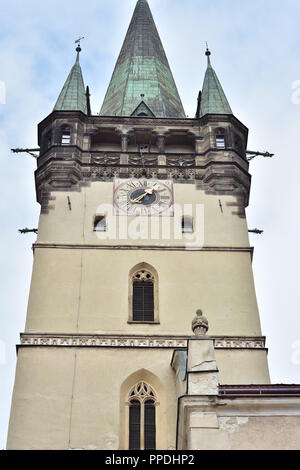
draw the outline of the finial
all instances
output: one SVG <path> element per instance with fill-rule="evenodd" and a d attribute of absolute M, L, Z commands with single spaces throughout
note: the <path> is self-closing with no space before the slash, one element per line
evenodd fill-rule
<path fill-rule="evenodd" d="M 192 322 L 192 330 L 196 336 L 204 336 L 208 333 L 209 326 L 207 318 L 203 316 L 203 314 L 202 310 L 197 310 L 196 315 Z"/>
<path fill-rule="evenodd" d="M 141 96 L 142 100 L 143 100 L 145 96 L 146 95 L 142 93 L 140 96 Z"/>
<path fill-rule="evenodd" d="M 207 57 L 208 63 L 210 66 L 210 59 L 211 53 L 208 46 L 208 44 L 206 41 L 206 50 L 205 54 Z"/>
<path fill-rule="evenodd" d="M 79 53 L 80 53 L 82 49 L 81 48 L 81 40 L 85 38 L 83 37 L 79 37 L 75 42 L 75 44 L 79 44 L 78 45 L 76 49 L 77 54 L 77 58 L 79 57 Z"/>

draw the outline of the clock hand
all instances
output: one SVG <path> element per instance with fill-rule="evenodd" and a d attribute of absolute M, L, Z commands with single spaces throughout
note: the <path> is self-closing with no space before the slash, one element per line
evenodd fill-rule
<path fill-rule="evenodd" d="M 156 183 L 152 188 L 147 188 L 143 194 L 133 200 L 130 201 L 133 203 L 137 203 L 141 201 L 144 197 L 148 195 L 152 195 L 154 191 L 159 189 L 159 187 Z"/>
<path fill-rule="evenodd" d="M 132 200 L 131 198 L 131 201 L 133 203 L 137 203 L 141 201 L 148 193 L 146 192 L 144 193 L 138 197 Z"/>
<path fill-rule="evenodd" d="M 148 194 L 153 194 L 153 191 L 155 191 L 159 189 L 159 187 L 156 183 L 152 188 L 148 188 L 144 191 Z"/>

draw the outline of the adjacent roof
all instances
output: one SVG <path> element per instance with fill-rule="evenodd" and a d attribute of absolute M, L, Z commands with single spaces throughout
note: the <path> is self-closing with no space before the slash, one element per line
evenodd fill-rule
<path fill-rule="evenodd" d="M 210 56 L 211 54 L 208 48 L 206 52 L 208 63 L 203 86 L 201 98 L 200 117 L 201 117 L 207 114 L 233 114 L 230 106 L 220 82 L 215 71 L 214 70 L 211 65 Z"/>
<path fill-rule="evenodd" d="M 54 111 L 69 111 L 73 110 L 82 111 L 83 113 L 87 113 L 87 101 L 81 67 L 79 61 L 80 46 L 76 48 L 77 54 L 76 61 L 70 72 L 61 92 L 57 101 L 54 108 Z"/>
<path fill-rule="evenodd" d="M 119 56 L 99 115 L 120 116 L 131 116 L 143 100 L 156 117 L 171 118 L 177 118 L 186 117 L 169 64 L 156 27 L 148 4 L 146 0 L 139 0 L 137 4 Z"/>

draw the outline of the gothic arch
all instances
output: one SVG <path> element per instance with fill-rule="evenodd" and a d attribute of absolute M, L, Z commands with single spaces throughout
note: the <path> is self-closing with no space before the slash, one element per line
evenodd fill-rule
<path fill-rule="evenodd" d="M 129 416 L 130 394 L 138 384 L 143 383 L 148 384 L 149 390 L 151 389 L 155 397 L 156 415 L 156 446 L 157 450 L 163 450 L 167 448 L 166 429 L 166 399 L 163 385 L 157 375 L 146 369 L 140 369 L 127 377 L 121 385 L 120 392 L 120 435 L 119 439 L 120 445 L 120 450 L 129 450 Z"/>
<path fill-rule="evenodd" d="M 56 127 L 55 132 L 55 144 L 60 145 L 61 145 L 62 141 L 63 134 L 65 130 L 68 130 L 70 133 L 70 144 L 71 146 L 74 142 L 74 125 L 71 123 L 67 121 L 62 121 L 64 122 L 60 122 Z"/>
<path fill-rule="evenodd" d="M 147 263 L 143 262 L 138 264 L 131 269 L 129 273 L 129 278 L 128 299 L 129 303 L 128 308 L 128 323 L 146 323 L 159 324 L 159 281 L 158 274 L 154 267 Z M 153 321 L 135 321 L 133 317 L 133 287 L 134 281 L 139 279 L 148 281 L 153 283 L 154 312 Z"/>

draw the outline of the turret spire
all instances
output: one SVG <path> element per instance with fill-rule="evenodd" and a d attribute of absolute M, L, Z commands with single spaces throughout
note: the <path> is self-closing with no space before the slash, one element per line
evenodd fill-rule
<path fill-rule="evenodd" d="M 201 117 L 207 114 L 233 114 L 230 106 L 220 82 L 211 64 L 211 53 L 207 45 L 206 51 L 205 53 L 207 57 L 207 68 L 204 80 L 202 92 L 201 96 L 200 117 Z"/>
<path fill-rule="evenodd" d="M 101 115 L 118 116 L 131 116 L 139 107 L 142 102 L 146 105 L 140 115 L 148 115 L 145 109 L 149 107 L 149 116 L 168 118 L 176 118 L 185 117 L 184 111 L 168 61 L 157 30 L 147 0 L 139 0 L 137 4 L 109 86 L 100 113 Z M 143 93 L 144 97 L 140 98 Z"/>
<path fill-rule="evenodd" d="M 79 56 L 81 51 L 80 40 L 84 38 L 79 38 L 81 39 L 76 41 L 77 45 L 76 50 L 77 54 L 75 63 L 72 68 L 64 85 L 57 101 L 54 108 L 54 111 L 81 111 L 86 114 L 87 110 L 87 101 L 86 94 L 82 72 L 79 60 Z"/>

